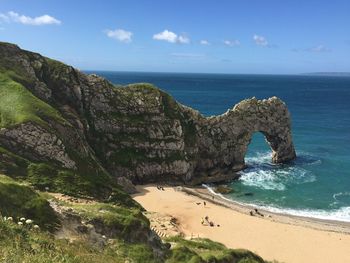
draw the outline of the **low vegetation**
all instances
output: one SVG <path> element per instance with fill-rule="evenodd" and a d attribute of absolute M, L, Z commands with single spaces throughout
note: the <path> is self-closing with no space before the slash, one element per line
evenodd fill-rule
<path fill-rule="evenodd" d="M 49 202 L 34 191 L 29 187 L 25 185 L 20 184 L 16 182 L 12 179 L 4 175 L 0 175 L 0 213 L 2 216 L 11 217 L 16 221 L 23 217 L 29 219 L 33 220 L 34 223 L 40 225 L 44 229 L 50 230 L 54 230 L 59 225 L 59 221 L 55 213 L 49 204 Z"/>
<path fill-rule="evenodd" d="M 148 219 L 144 216 L 140 208 L 134 207 L 127 207 L 114 204 L 102 203 L 92 201 L 92 203 L 76 203 L 60 202 L 60 204 L 66 207 L 70 208 L 81 216 L 84 221 L 99 225 L 104 229 L 108 229 L 108 235 L 114 238 L 116 237 L 122 238 L 126 240 L 141 240 L 141 236 L 139 239 L 137 236 L 138 233 L 143 232 L 148 232 L 150 224 Z"/>
<path fill-rule="evenodd" d="M 160 262 L 153 254 L 151 249 L 143 243 L 127 243 L 121 240 L 115 239 L 109 245 L 102 248 L 96 248 L 83 241 L 69 241 L 64 239 L 58 240 L 48 233 L 28 227 L 23 225 L 19 225 L 12 221 L 0 219 L 0 262 L 25 263 L 33 262 L 38 263 L 56 262 L 73 263 L 93 263 L 104 262 L 108 263 L 141 262 L 149 263 L 154 262 Z"/>
<path fill-rule="evenodd" d="M 180 237 L 171 237 L 166 239 L 166 241 L 171 243 L 173 248 L 170 252 L 170 255 L 166 262 L 169 263 L 181 262 L 196 263 L 228 263 L 232 262 L 239 263 L 263 263 L 265 262 L 262 258 L 251 252 L 246 250 L 234 249 L 230 249 L 226 248 L 223 244 L 209 240 L 209 239 L 198 238 L 190 240 L 187 240 Z"/>

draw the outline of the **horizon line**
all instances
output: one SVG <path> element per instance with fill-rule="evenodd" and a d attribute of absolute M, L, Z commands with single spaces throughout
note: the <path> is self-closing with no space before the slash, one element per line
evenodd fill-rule
<path fill-rule="evenodd" d="M 327 72 L 323 71 L 315 72 L 311 72 L 289 73 L 230 73 L 208 72 L 191 72 L 169 71 L 155 71 L 133 70 L 127 70 L 95 69 L 78 69 L 84 72 L 110 72 L 131 73 L 146 73 L 167 74 L 202 74 L 223 75 L 269 75 L 290 76 L 308 76 L 312 75 L 323 76 L 350 76 L 350 72 Z"/>

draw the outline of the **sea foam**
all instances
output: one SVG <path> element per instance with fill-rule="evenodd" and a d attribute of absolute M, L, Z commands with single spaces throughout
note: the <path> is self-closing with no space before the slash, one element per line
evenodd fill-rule
<path fill-rule="evenodd" d="M 329 220 L 345 222 L 350 222 L 350 207 L 342 207 L 338 209 L 329 210 L 303 209 L 295 209 L 278 207 L 270 205 L 259 205 L 251 203 L 245 203 L 230 199 L 223 195 L 219 193 L 217 193 L 208 185 L 203 184 L 204 187 L 208 189 L 209 192 L 215 195 L 219 196 L 223 199 L 229 202 L 235 203 L 240 205 L 254 207 L 252 208 L 257 208 L 274 213 L 296 216 L 311 218 L 326 220 Z"/>
<path fill-rule="evenodd" d="M 291 165 L 276 165 L 271 163 L 271 152 L 258 152 L 253 156 L 245 158 L 248 168 L 240 172 L 240 180 L 242 184 L 255 187 L 266 190 L 284 191 L 289 185 L 296 184 L 301 184 L 313 182 L 317 180 L 316 176 L 312 172 L 307 169 L 307 166 L 318 165 L 322 164 L 322 160 L 304 152 L 298 153 L 298 157 Z M 213 194 L 218 195 L 225 200 L 242 205 L 247 205 L 275 213 L 283 214 L 327 220 L 333 220 L 346 222 L 350 222 L 350 206 L 345 206 L 331 210 L 315 209 L 294 209 L 286 207 L 281 207 L 270 204 L 245 203 L 237 201 L 217 193 L 208 185 L 203 185 Z M 341 192 L 333 194 L 334 203 L 340 204 L 345 199 L 350 198 L 350 192 Z"/>
<path fill-rule="evenodd" d="M 309 183 L 316 181 L 316 176 L 310 171 L 302 167 L 302 165 L 312 165 L 321 163 L 321 160 L 313 158 L 311 156 L 303 154 L 293 163 L 289 165 L 278 165 L 270 163 L 271 161 L 271 155 L 269 152 L 259 153 L 252 157 L 247 157 L 246 161 L 248 168 L 238 173 L 241 174 L 240 181 L 245 185 L 267 190 L 284 191 L 288 185 Z"/>

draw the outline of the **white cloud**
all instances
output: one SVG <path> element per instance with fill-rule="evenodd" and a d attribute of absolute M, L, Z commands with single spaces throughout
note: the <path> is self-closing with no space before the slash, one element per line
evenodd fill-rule
<path fill-rule="evenodd" d="M 115 39 L 121 42 L 128 43 L 132 41 L 132 37 L 133 33 L 132 32 L 121 29 L 117 29 L 115 30 L 106 30 L 105 33 L 106 33 L 108 37 Z"/>
<path fill-rule="evenodd" d="M 319 52 L 317 53 L 322 52 L 330 52 L 331 50 L 332 49 L 325 47 L 327 46 L 321 45 L 319 45 L 314 47 L 310 49 L 309 50 L 309 51 L 314 52 Z"/>
<path fill-rule="evenodd" d="M 240 41 L 238 40 L 224 40 L 223 42 L 225 45 L 233 47 L 234 46 L 238 46 L 240 45 Z"/>
<path fill-rule="evenodd" d="M 178 35 L 175 33 L 168 30 L 164 30 L 164 31 L 153 35 L 153 39 L 155 40 L 166 41 L 171 43 L 175 43 L 186 44 L 190 43 L 190 39 L 187 37 L 183 35 Z"/>
<path fill-rule="evenodd" d="M 191 41 L 190 40 L 188 37 L 180 35 L 178 38 L 178 42 L 182 44 L 187 44 Z"/>
<path fill-rule="evenodd" d="M 54 24 L 59 25 L 61 24 L 61 21 L 51 16 L 46 14 L 41 16 L 35 17 L 34 18 L 16 13 L 16 12 L 11 11 L 5 14 L 0 14 L 0 20 L 1 20 L 8 23 L 13 22 L 22 24 L 27 25 L 32 25 L 36 26 L 45 25 L 50 25 Z"/>
<path fill-rule="evenodd" d="M 206 40 L 201 40 L 200 43 L 202 45 L 210 45 L 210 43 Z"/>
<path fill-rule="evenodd" d="M 153 35 L 153 39 L 158 40 L 162 40 L 167 41 L 171 43 L 175 43 L 177 40 L 177 35 L 174 33 L 170 31 L 166 30 L 163 31 L 163 32 L 156 34 Z"/>
<path fill-rule="evenodd" d="M 260 36 L 255 34 L 253 37 L 254 42 L 255 40 L 256 45 L 263 46 L 267 46 L 268 44 L 268 42 L 264 36 Z"/>

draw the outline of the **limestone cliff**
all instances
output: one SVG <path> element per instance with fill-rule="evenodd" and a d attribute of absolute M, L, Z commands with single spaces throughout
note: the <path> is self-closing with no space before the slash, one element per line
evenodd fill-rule
<path fill-rule="evenodd" d="M 136 84 L 125 86 L 116 86 L 104 79 L 95 75 L 86 75 L 71 67 L 31 52 L 25 51 L 12 44 L 0 42 L 0 170 L 8 174 L 20 171 L 25 176 L 30 167 L 36 171 L 38 163 L 62 169 L 56 173 L 57 179 L 62 172 L 74 174 L 74 178 L 89 178 L 97 176 L 125 177 L 136 183 L 164 181 L 191 182 L 197 183 L 218 180 L 224 177 L 233 177 L 235 172 L 245 167 L 244 158 L 249 143 L 254 132 L 262 132 L 272 150 L 272 161 L 276 163 L 286 162 L 296 157 L 291 134 L 290 115 L 284 102 L 274 96 L 266 100 L 248 99 L 237 104 L 223 115 L 206 118 L 196 111 L 178 103 L 170 96 L 161 90 L 149 84 Z"/>

